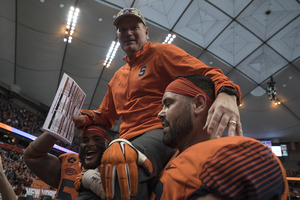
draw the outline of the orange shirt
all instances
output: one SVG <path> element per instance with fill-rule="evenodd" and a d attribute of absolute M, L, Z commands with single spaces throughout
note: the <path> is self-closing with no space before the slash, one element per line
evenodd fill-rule
<path fill-rule="evenodd" d="M 277 199 L 286 200 L 288 193 L 288 186 L 285 171 L 279 159 L 273 154 L 269 148 L 265 146 L 257 140 L 245 137 L 236 136 L 234 137 L 224 137 L 219 139 L 215 139 L 199 143 L 190 147 L 178 155 L 178 151 L 172 158 L 161 173 L 159 181 L 151 196 L 150 200 L 164 200 L 187 199 L 211 193 L 215 194 L 227 199 L 246 200 L 275 200 Z"/>
<path fill-rule="evenodd" d="M 109 129 L 122 117 L 122 122 L 119 131 L 120 133 L 119 138 L 129 139 L 153 129 L 162 128 L 161 123 L 157 116 L 162 107 L 161 101 L 166 87 L 176 77 L 180 75 L 184 76 L 196 73 L 208 76 L 215 82 L 215 93 L 223 86 L 228 86 L 233 87 L 237 90 L 239 98 L 241 97 L 239 86 L 234 84 L 222 73 L 221 69 L 207 66 L 199 60 L 172 44 L 154 44 L 148 41 L 140 51 L 135 53 L 130 61 L 126 55 L 124 59 L 127 63 L 117 71 L 111 80 L 108 85 L 108 90 L 98 110 L 101 114 L 95 116 L 97 122 Z M 95 122 L 86 115 L 84 115 L 86 122 L 85 127 Z"/>
<path fill-rule="evenodd" d="M 81 169 L 79 165 L 79 155 L 75 153 L 66 153 L 61 155 L 60 154 L 59 158 L 61 161 L 61 180 L 55 197 L 54 200 L 76 200 L 78 193 L 75 189 L 74 186 L 74 182 L 76 178 L 77 174 L 81 172 Z"/>

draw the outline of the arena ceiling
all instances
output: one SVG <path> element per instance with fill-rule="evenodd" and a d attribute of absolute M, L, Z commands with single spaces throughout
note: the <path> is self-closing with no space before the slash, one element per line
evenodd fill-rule
<path fill-rule="evenodd" d="M 107 90 L 107 85 L 113 75 L 124 63 L 123 58 L 124 52 L 119 48 L 113 61 L 109 68 L 102 66 L 112 41 L 116 39 L 116 29 L 112 24 L 118 11 L 123 8 L 134 7 L 139 9 L 145 16 L 150 32 L 149 40 L 155 43 L 162 43 L 168 33 L 177 34 L 177 38 L 172 42 L 208 65 L 218 67 L 235 83 L 240 86 L 242 93 L 242 105 L 240 109 L 241 119 L 245 136 L 261 139 L 300 140 L 300 73 L 300 2 L 295 0 L 181 0 L 47 0 L 0 0 L 0 79 L 1 83 L 12 87 L 16 85 L 20 87 L 20 95 L 32 98 L 45 105 L 50 106 L 54 97 L 62 75 L 66 73 L 74 79 L 85 92 L 87 96 L 84 105 L 84 109 L 96 109 L 100 104 Z M 79 7 L 80 11 L 73 38 L 71 43 L 64 43 L 64 39 L 68 12 L 71 6 Z M 277 89 L 277 98 L 283 103 L 275 106 L 274 101 L 270 101 L 266 91 L 271 76 L 273 76 Z"/>

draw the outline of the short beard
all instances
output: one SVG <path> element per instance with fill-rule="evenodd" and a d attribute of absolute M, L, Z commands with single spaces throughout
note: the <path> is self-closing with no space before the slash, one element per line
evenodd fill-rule
<path fill-rule="evenodd" d="M 173 121 L 172 126 L 171 125 L 168 121 L 167 123 L 169 124 L 169 132 L 165 133 L 164 136 L 163 141 L 165 145 L 172 148 L 176 148 L 185 137 L 190 134 L 193 129 L 193 125 L 191 115 L 191 111 L 189 105 L 189 103 L 187 102 L 182 110 Z"/>

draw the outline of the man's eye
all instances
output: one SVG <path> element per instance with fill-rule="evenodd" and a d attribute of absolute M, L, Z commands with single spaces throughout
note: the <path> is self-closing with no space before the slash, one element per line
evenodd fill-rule
<path fill-rule="evenodd" d="M 81 143 L 85 143 L 84 144 L 88 142 L 87 140 L 82 140 Z"/>
<path fill-rule="evenodd" d="M 169 108 L 171 104 L 172 103 L 167 103 L 166 102 L 165 107 Z"/>

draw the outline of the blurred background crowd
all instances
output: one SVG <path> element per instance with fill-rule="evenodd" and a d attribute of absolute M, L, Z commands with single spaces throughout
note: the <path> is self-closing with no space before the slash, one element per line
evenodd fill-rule
<path fill-rule="evenodd" d="M 43 113 L 39 111 L 38 115 L 28 110 L 24 107 L 22 107 L 14 103 L 13 99 L 8 98 L 4 94 L 0 93 L 0 122 L 1 122 L 10 126 L 14 127 L 27 133 L 29 133 L 37 137 L 43 133 L 42 128 L 42 127 L 47 115 L 47 113 Z M 56 144 L 58 145 L 66 148 L 73 151 L 78 152 L 79 148 L 79 138 L 75 136 L 72 145 L 69 145 L 64 142 L 60 141 L 59 140 Z M 5 142 L 9 143 L 12 141 L 7 141 Z"/>
<path fill-rule="evenodd" d="M 14 191 L 17 196 L 22 196 L 26 195 L 26 191 L 25 187 L 31 187 L 41 189 L 49 190 L 53 190 L 55 189 L 46 184 L 28 169 L 23 159 L 22 154 L 17 152 L 13 150 L 5 149 L 1 147 L 0 148 L 0 153 L 2 161 L 4 172 L 8 180 L 13 187 Z"/>

